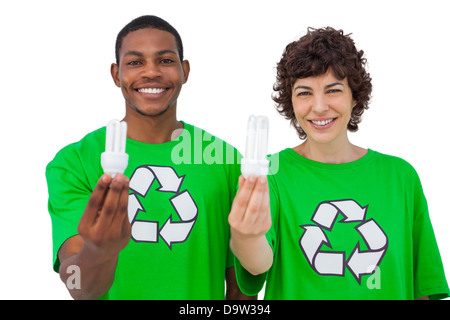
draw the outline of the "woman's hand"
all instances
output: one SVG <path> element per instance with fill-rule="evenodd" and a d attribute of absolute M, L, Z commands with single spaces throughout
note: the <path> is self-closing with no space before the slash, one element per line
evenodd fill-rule
<path fill-rule="evenodd" d="M 228 220 L 230 225 L 231 235 L 230 246 L 233 252 L 246 270 L 255 275 L 262 273 L 268 270 L 272 264 L 273 260 L 273 252 L 265 237 L 265 235 L 271 226 L 271 220 L 269 194 L 267 180 L 265 176 L 256 177 L 252 176 L 245 179 L 241 176 L 239 179 L 239 189 L 233 202 L 232 208 Z"/>

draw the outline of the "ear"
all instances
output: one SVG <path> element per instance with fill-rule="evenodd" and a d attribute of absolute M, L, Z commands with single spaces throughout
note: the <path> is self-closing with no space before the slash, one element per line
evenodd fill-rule
<path fill-rule="evenodd" d="M 111 66 L 111 71 L 110 69 L 111 75 L 112 77 L 114 82 L 117 87 L 120 87 L 119 71 L 119 67 L 116 63 L 112 63 Z"/>
<path fill-rule="evenodd" d="M 189 76 L 190 68 L 190 64 L 188 60 L 184 60 L 182 63 L 183 75 L 183 83 L 184 85 L 187 81 Z"/>

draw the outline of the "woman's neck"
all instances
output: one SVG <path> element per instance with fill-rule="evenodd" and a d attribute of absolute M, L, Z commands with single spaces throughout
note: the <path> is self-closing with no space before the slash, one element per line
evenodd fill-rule
<path fill-rule="evenodd" d="M 355 161 L 361 158 L 367 154 L 368 150 L 354 145 L 347 141 L 343 143 L 339 144 L 321 144 L 312 142 L 307 139 L 306 141 L 296 147 L 293 148 L 297 153 L 306 158 L 317 162 L 333 164 L 339 164 L 351 162 Z"/>

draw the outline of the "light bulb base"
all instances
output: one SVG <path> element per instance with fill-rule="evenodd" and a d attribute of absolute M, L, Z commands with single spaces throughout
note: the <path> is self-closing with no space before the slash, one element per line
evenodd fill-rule
<path fill-rule="evenodd" d="M 267 176 L 267 175 L 269 171 L 269 160 L 265 159 L 255 160 L 257 159 L 250 159 L 242 158 L 241 161 L 241 172 L 243 176 L 247 179 L 250 175 L 259 176 Z"/>
<path fill-rule="evenodd" d="M 117 173 L 123 174 L 128 165 L 128 163 L 129 155 L 125 153 L 105 152 L 104 151 L 101 155 L 101 165 L 105 173 L 111 175 L 113 178 Z"/>

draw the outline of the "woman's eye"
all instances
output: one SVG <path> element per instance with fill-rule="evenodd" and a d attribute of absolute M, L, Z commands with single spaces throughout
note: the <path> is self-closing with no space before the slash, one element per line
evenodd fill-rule
<path fill-rule="evenodd" d="M 299 96 L 306 96 L 311 94 L 311 93 L 307 91 L 302 91 L 304 92 L 300 92 L 296 95 Z"/>
<path fill-rule="evenodd" d="M 331 89 L 326 92 L 328 93 L 337 93 L 343 91 L 339 89 Z"/>

